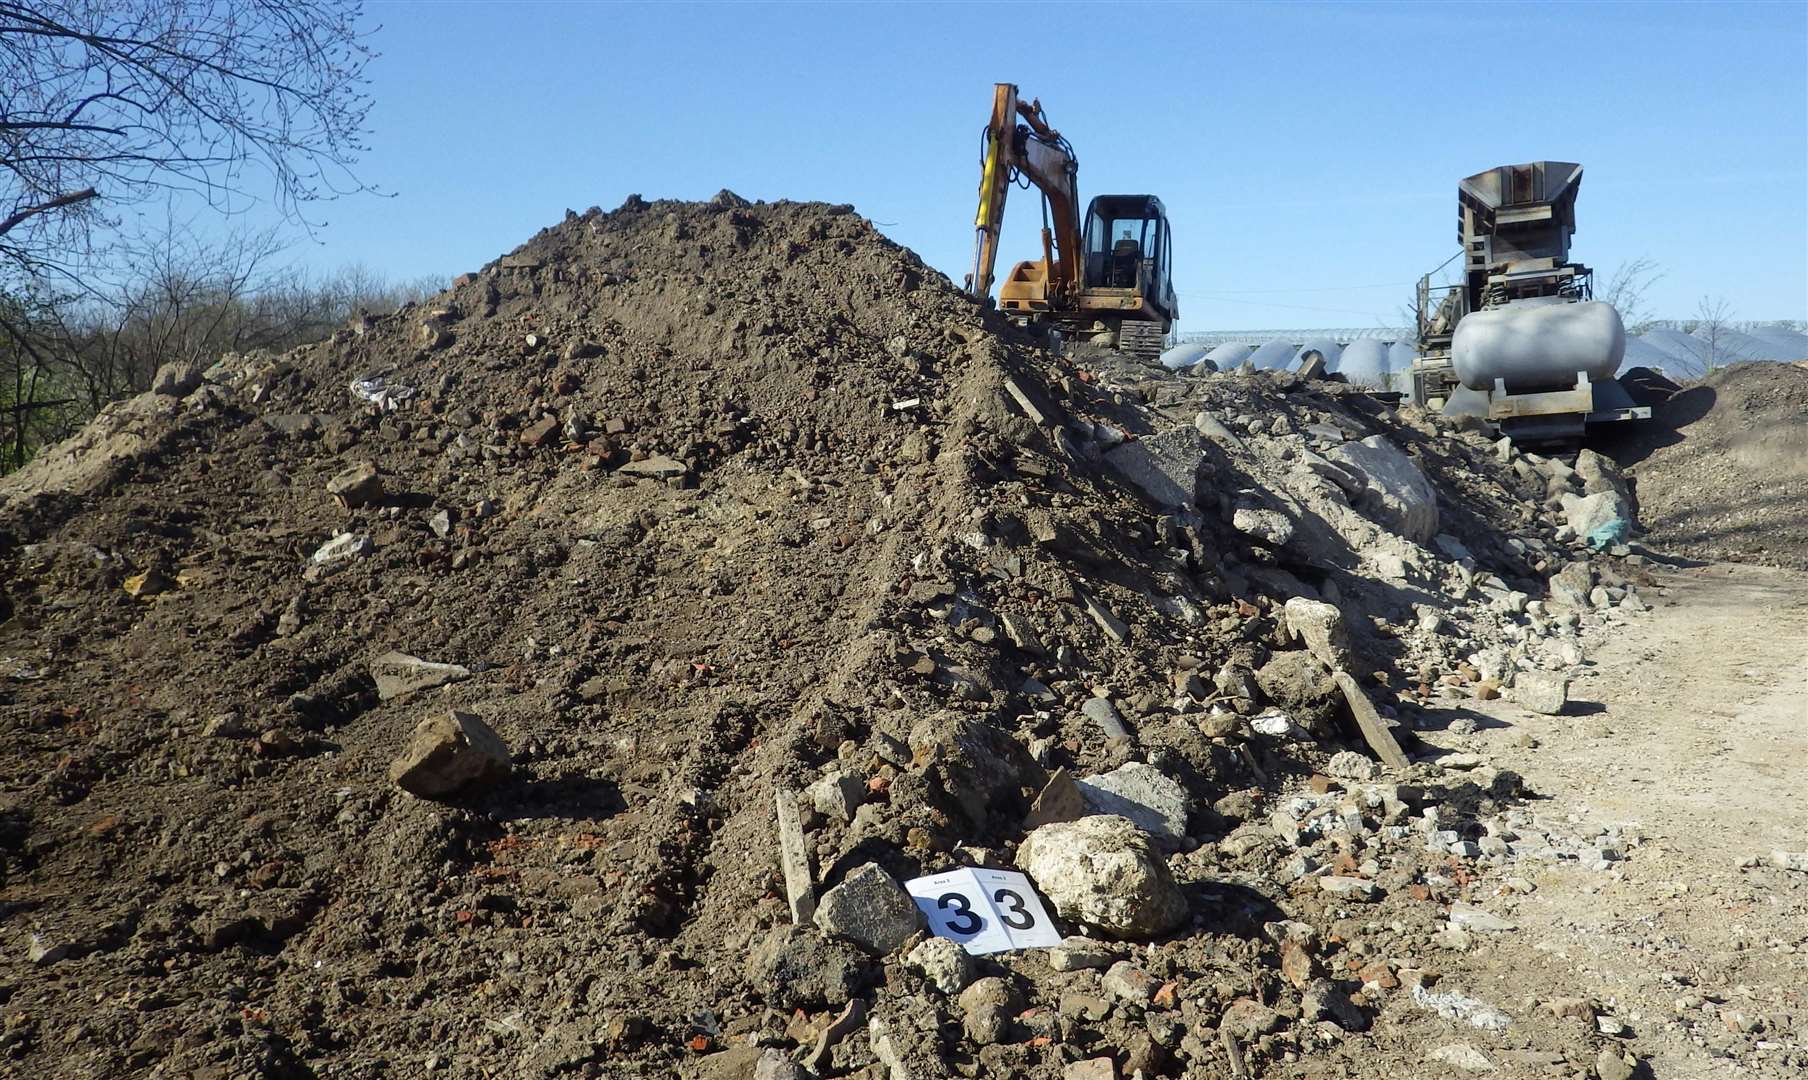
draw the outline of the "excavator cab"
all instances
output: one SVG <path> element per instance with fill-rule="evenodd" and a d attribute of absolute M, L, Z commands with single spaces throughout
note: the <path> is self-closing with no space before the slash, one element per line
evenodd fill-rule
<path fill-rule="evenodd" d="M 1127 290 L 1170 320 L 1176 307 L 1170 280 L 1171 247 L 1165 210 L 1159 198 L 1148 195 L 1108 195 L 1092 198 L 1085 219 L 1083 245 L 1085 253 L 1084 290 Z"/>

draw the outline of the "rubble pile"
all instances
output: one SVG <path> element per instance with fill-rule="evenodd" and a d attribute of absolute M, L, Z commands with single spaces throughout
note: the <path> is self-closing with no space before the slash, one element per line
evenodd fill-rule
<path fill-rule="evenodd" d="M 1064 352 L 982 310 L 844 206 L 748 203 L 726 192 L 706 204 L 656 202 L 573 215 L 425 304 L 362 320 L 317 346 L 174 372 L 0 486 L 0 942 L 0 1051 L 15 1068 L 111 1075 L 554 1075 L 1123 1077 L 1257 1075 L 1317 1057 L 1384 1072 L 1401 1062 L 1580 1071 L 1622 1051 L 1607 1028 L 1444 985 L 1437 957 L 1509 932 L 1528 864 L 1611 873 L 1639 836 L 1537 817 L 1516 777 L 1464 749 L 1466 700 L 1506 696 L 1537 712 L 1561 712 L 1592 636 L 1642 609 L 1624 480 L 1605 458 L 1566 466 L 1345 385 L 1268 372 L 1184 377 L 1084 348 Z M 973 955 L 939 934 L 971 901 L 912 897 L 910 882 L 963 866 L 1026 874 L 1038 895 L 985 897 L 1015 930 L 1052 915 L 1060 945 Z"/>
<path fill-rule="evenodd" d="M 1652 545 L 1705 559 L 1720 559 L 1808 569 L 1808 538 L 1800 524 L 1808 514 L 1808 368 L 1798 364 L 1738 363 L 1717 370 L 1657 405 L 1650 426 L 1632 434 L 1616 455 L 1632 466 L 1640 520 Z"/>

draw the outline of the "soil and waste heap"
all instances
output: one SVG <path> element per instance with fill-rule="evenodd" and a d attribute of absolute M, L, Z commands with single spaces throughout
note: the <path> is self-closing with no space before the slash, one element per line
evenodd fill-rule
<path fill-rule="evenodd" d="M 1405 1075 L 1434 1058 L 1577 1071 L 1619 1052 L 1597 1030 L 1478 1001 L 1438 977 L 1437 951 L 1495 931 L 1520 861 L 1617 861 L 1640 840 L 1541 820 L 1515 774 L 1419 744 L 1418 731 L 1473 728 L 1460 703 L 1499 695 L 1555 713 L 1594 636 L 1640 615 L 1643 559 L 1625 544 L 1630 495 L 1611 461 L 1547 459 L 1344 385 L 1269 372 L 1182 377 L 1105 352 L 1061 352 L 982 309 L 844 205 L 747 202 L 726 192 L 706 203 L 643 202 L 571 215 L 426 303 L 367 318 L 308 348 L 171 370 L 0 486 L 0 1049 L 9 1070 L 48 1076 L 1182 1076 L 1287 1075 L 1315 1060 L 1345 1075 Z M 1027 871 L 1067 937 L 1060 947 L 974 957 L 927 932 L 900 883 L 964 865 Z"/>

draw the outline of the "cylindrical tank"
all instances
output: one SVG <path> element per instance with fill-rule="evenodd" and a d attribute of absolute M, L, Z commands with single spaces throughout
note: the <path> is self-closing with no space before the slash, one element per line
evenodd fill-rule
<path fill-rule="evenodd" d="M 1625 349 L 1625 334 L 1621 319 L 1611 304 L 1595 301 L 1569 303 L 1553 296 L 1514 301 L 1506 306 L 1469 313 L 1458 323 L 1452 341 L 1452 367 L 1464 386 L 1480 391 L 1492 390 L 1496 380 L 1504 380 L 1508 392 L 1529 392 L 1574 387 L 1578 372 L 1585 372 L 1593 382 L 1613 379 Z"/>
<path fill-rule="evenodd" d="M 1388 348 L 1387 369 L 1389 373 L 1411 372 L 1418 357 L 1416 346 L 1409 341 L 1397 341 Z"/>
<path fill-rule="evenodd" d="M 1303 365 L 1305 354 L 1309 351 L 1317 351 L 1322 355 L 1326 371 L 1333 370 L 1342 348 L 1335 340 L 1328 338 L 1320 338 L 1307 341 L 1295 353 L 1287 368 L 1296 371 Z"/>
<path fill-rule="evenodd" d="M 1385 385 L 1388 369 L 1389 347 L 1385 341 L 1369 338 L 1355 340 L 1344 347 L 1336 363 L 1329 370 L 1342 375 L 1350 384 L 1379 389 Z"/>
<path fill-rule="evenodd" d="M 1189 368 L 1198 363 L 1206 356 L 1209 347 L 1198 344 L 1180 344 L 1166 350 L 1161 354 L 1160 361 L 1163 367 L 1171 371 L 1176 371 Z"/>
<path fill-rule="evenodd" d="M 1245 359 L 1257 370 L 1285 368 L 1294 358 L 1298 348 L 1293 342 L 1282 340 L 1270 340 L 1257 348 Z"/>
<path fill-rule="evenodd" d="M 1206 354 L 1206 359 L 1211 360 L 1216 371 L 1228 371 L 1240 366 L 1256 348 L 1251 344 L 1239 342 L 1226 342 L 1217 346 Z"/>

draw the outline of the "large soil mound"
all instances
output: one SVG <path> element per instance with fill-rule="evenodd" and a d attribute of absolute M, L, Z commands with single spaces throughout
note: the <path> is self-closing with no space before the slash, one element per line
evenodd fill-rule
<path fill-rule="evenodd" d="M 1706 558 L 1808 568 L 1808 368 L 1792 364 L 1748 363 L 1725 367 L 1674 395 L 1656 411 L 1654 431 L 1645 437 L 1634 455 L 1643 457 L 1635 467 L 1640 520 L 1653 547 Z"/>
<path fill-rule="evenodd" d="M 1428 1022 L 1389 972 L 1372 991 L 1279 979 L 1280 942 L 1318 942 L 1304 969 L 1347 974 L 1430 940 L 1442 908 L 1509 856 L 1479 846 L 1517 789 L 1476 760 L 1418 766 L 1372 788 L 1373 763 L 1344 754 L 1340 775 L 1287 804 L 1314 821 L 1271 832 L 1266 797 L 1346 747 L 1367 750 L 1326 663 L 1348 668 L 1410 751 L 1438 703 L 1580 663 L 1577 635 L 1637 596 L 1610 568 L 1579 612 L 1545 607 L 1545 580 L 1578 554 L 1542 504 L 1559 470 L 1345 387 L 1267 374 L 1185 379 L 1108 357 L 1060 357 L 994 318 L 843 206 L 745 203 L 727 193 L 707 204 L 642 203 L 571 217 L 427 304 L 381 315 L 286 356 L 227 357 L 205 374 L 178 371 L 0 486 L 0 1050 L 10 1067 L 44 1076 L 750 1076 L 761 1045 L 828 1076 L 909 1067 L 908 1075 L 1058 1075 L 1080 1053 L 1132 1055 L 1154 1076 L 1323 1051 L 1327 1007 L 1352 1034 L 1386 1006 L 1391 1034 L 1351 1042 L 1375 1054 Z M 970 863 L 1010 864 L 1030 800 L 1058 768 L 1083 776 L 1129 764 L 1181 801 L 1174 863 L 1192 918 L 1138 957 L 1171 989 L 1116 1011 L 1101 999 L 1097 970 L 1053 971 L 1041 950 L 990 961 L 1007 1024 L 974 1028 L 897 953 L 887 961 L 790 923 L 774 833 L 774 792 L 832 781 L 805 802 L 808 852 L 822 888 L 871 861 L 900 879 Z M 385 774 L 417 723 L 454 707 L 481 716 L 514 750 L 513 777 L 440 803 L 401 793 Z M 380 694 L 372 663 L 391 649 L 468 673 L 442 687 Z M 851 999 L 873 1010 L 866 1038 L 822 1033 Z M 1388 906 L 1352 922 L 1325 874 Z M 1288 598 L 1335 602 L 1303 641 Z M 351 484 L 342 506 L 327 484 L 368 463 L 383 489 Z M 1550 1035 L 1574 1061 L 1593 1060 L 1573 1035 Z M 1598 578 L 1585 564 L 1570 575 L 1583 597 Z M 1285 914 L 1323 927 L 1272 931 Z"/>

